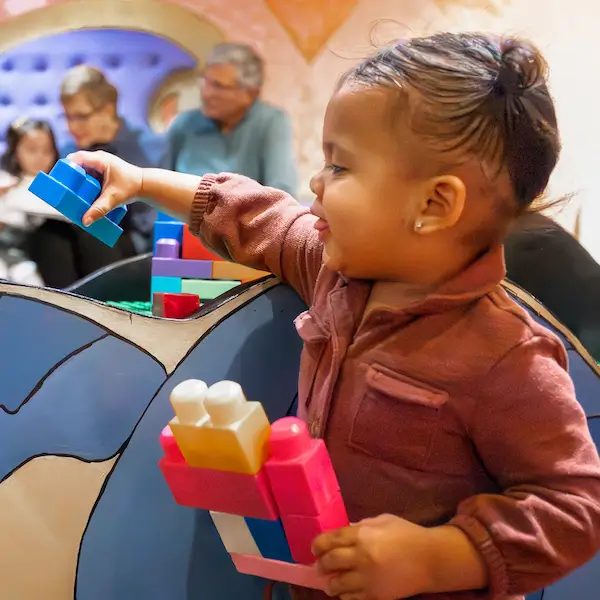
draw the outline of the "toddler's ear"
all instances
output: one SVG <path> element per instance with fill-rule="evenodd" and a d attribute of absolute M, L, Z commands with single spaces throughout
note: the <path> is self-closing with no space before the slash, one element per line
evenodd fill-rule
<path fill-rule="evenodd" d="M 458 222 L 463 212 L 466 199 L 466 189 L 464 183 L 460 178 L 453 175 L 444 175 L 430 179 L 428 183 L 425 197 L 420 207 L 419 213 L 416 218 L 414 228 L 418 233 L 428 233 L 452 227 Z"/>

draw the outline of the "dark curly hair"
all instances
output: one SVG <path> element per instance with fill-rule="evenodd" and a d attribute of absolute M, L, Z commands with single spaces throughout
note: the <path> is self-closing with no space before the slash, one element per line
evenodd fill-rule
<path fill-rule="evenodd" d="M 476 33 L 441 33 L 435 35 L 404 40 L 384 48 L 344 75 L 341 82 L 354 81 L 370 85 L 386 85 L 398 91 L 406 100 L 410 127 L 441 153 L 446 153 L 451 162 L 476 158 L 497 173 L 506 170 L 520 211 L 527 209 L 545 190 L 560 153 L 560 143 L 554 104 L 547 85 L 547 66 L 540 52 L 530 43 L 513 38 L 502 38 Z"/>
<path fill-rule="evenodd" d="M 17 147 L 24 136 L 29 132 L 37 130 L 47 133 L 50 137 L 55 155 L 54 163 L 58 160 L 59 156 L 55 138 L 53 131 L 49 123 L 43 120 L 24 118 L 13 122 L 8 128 L 6 134 L 7 147 L 4 153 L 0 159 L 0 168 L 14 176 L 19 178 L 22 174 L 22 170 L 17 159 Z"/>

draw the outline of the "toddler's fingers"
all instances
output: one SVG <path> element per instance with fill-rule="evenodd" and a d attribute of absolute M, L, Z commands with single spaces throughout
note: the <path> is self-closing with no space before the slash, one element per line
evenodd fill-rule
<path fill-rule="evenodd" d="M 87 211 L 83 216 L 82 221 L 83 225 L 87 226 L 104 217 L 110 212 L 122 204 L 117 198 L 117 194 L 112 191 L 110 187 L 103 192 Z"/>
<path fill-rule="evenodd" d="M 318 557 L 334 549 L 334 548 L 351 546 L 356 543 L 358 527 L 349 526 L 339 529 L 330 531 L 322 534 L 315 539 L 312 545 L 312 553 Z"/>
<path fill-rule="evenodd" d="M 83 167 L 89 167 L 94 169 L 103 175 L 108 169 L 108 163 L 106 159 L 107 153 L 100 151 L 93 152 L 87 151 L 78 151 L 67 156 L 67 159 Z"/>
<path fill-rule="evenodd" d="M 331 597 L 341 596 L 347 594 L 358 594 L 364 590 L 364 582 L 362 576 L 356 571 L 346 571 L 330 579 L 326 587 L 326 593 Z"/>
<path fill-rule="evenodd" d="M 326 575 L 335 572 L 349 570 L 355 567 L 357 563 L 355 549 L 352 547 L 338 547 L 322 555 L 317 563 L 318 569 L 323 575 Z"/>

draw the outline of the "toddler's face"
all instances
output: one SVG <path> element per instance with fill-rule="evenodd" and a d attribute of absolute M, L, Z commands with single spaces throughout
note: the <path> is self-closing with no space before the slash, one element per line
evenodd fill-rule
<path fill-rule="evenodd" d="M 416 267 L 412 264 L 418 261 L 416 247 L 420 241 L 414 230 L 415 217 L 426 191 L 425 182 L 412 175 L 408 157 L 411 151 L 410 139 L 404 140 L 402 152 L 398 138 L 398 129 L 393 126 L 390 117 L 394 99 L 387 90 L 347 84 L 333 95 L 327 108 L 323 131 L 323 146 L 326 166 L 311 180 L 311 188 L 317 197 L 311 211 L 320 218 L 316 226 L 325 245 L 324 259 L 327 266 L 350 277 L 368 279 L 401 279 Z"/>
<path fill-rule="evenodd" d="M 36 176 L 39 171 L 49 172 L 53 165 L 55 158 L 54 150 L 51 138 L 47 132 L 40 130 L 31 130 L 23 136 L 18 145 L 16 150 L 17 160 L 22 170 L 24 175 Z"/>

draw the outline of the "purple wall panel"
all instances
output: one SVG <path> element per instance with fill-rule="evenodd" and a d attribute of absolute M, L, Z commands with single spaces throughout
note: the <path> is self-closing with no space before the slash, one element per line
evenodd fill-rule
<path fill-rule="evenodd" d="M 7 126 L 16 118 L 23 115 L 49 120 L 54 127 L 60 145 L 69 140 L 59 101 L 59 88 L 63 75 L 72 66 L 85 63 L 100 67 L 120 92 L 119 110 L 122 116 L 137 126 L 146 126 L 148 106 L 154 91 L 167 76 L 177 70 L 194 67 L 195 59 L 171 41 L 144 32 L 110 29 L 90 29 L 62 33 L 33 40 L 10 50 L 0 56 L 0 151 L 4 151 L 4 139 Z"/>

